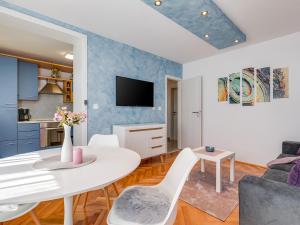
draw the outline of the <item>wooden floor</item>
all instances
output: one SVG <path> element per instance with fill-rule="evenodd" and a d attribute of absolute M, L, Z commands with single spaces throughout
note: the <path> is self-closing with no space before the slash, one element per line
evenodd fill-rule
<path fill-rule="evenodd" d="M 117 182 L 117 186 L 120 191 L 128 186 L 135 185 L 151 185 L 159 183 L 163 178 L 167 171 L 170 167 L 176 156 L 176 153 L 167 154 L 166 163 L 162 164 L 158 158 L 154 158 L 143 162 L 134 172 L 127 177 Z M 203 212 L 180 200 L 179 204 L 177 217 L 175 225 L 239 225 L 238 214 L 238 206 L 233 212 L 226 222 L 222 222 L 215 218 Z M 104 194 L 101 190 L 90 193 L 87 206 L 84 208 L 82 207 L 83 197 L 80 201 L 74 216 L 74 225 L 92 225 L 95 221 L 99 214 L 100 215 L 101 225 L 105 225 L 107 213 Z M 54 200 L 56 201 L 43 202 L 34 210 L 38 217 L 40 218 L 42 225 L 63 225 L 63 200 Z M 263 173 L 265 169 L 258 167 L 240 163 L 236 163 L 236 170 L 243 171 L 249 174 L 259 175 Z M 34 225 L 29 216 L 25 215 L 13 221 L 12 221 L 3 224 L 7 225 Z M 113 188 L 110 188 L 111 195 L 114 196 L 114 192 Z M 230 165 L 224 164 L 228 167 Z"/>

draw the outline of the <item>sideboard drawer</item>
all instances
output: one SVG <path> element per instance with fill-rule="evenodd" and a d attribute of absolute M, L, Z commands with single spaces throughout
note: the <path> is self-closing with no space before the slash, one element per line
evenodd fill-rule
<path fill-rule="evenodd" d="M 38 139 L 28 139 L 24 140 L 18 140 L 18 152 L 19 154 L 31 152 L 40 150 L 40 140 Z"/>
<path fill-rule="evenodd" d="M 2 158 L 12 156 L 17 154 L 17 141 L 3 141 L 5 142 L 0 142 L 0 158 Z"/>
<path fill-rule="evenodd" d="M 159 146 L 157 145 L 162 145 L 166 144 L 165 141 L 166 141 L 165 137 L 161 135 L 162 136 L 150 136 L 149 140 L 148 147 Z"/>
<path fill-rule="evenodd" d="M 165 153 L 165 145 L 163 144 L 159 145 L 149 147 L 148 153 L 148 157 L 156 156 L 161 154 Z"/>

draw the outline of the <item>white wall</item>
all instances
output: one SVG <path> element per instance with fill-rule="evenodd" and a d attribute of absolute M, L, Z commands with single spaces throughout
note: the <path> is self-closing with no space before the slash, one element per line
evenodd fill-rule
<path fill-rule="evenodd" d="M 296 33 L 291 35 L 236 50 L 230 52 L 188 63 L 183 66 L 183 79 L 187 79 L 196 76 L 203 76 L 203 140 L 205 145 L 212 145 L 234 151 L 238 160 L 258 164 L 264 164 L 273 159 L 281 152 L 281 143 L 285 140 L 291 140 L 300 141 L 300 33 Z M 290 97 L 287 99 L 280 99 L 272 100 L 271 103 L 258 103 L 252 107 L 244 107 L 240 105 L 231 105 L 217 102 L 217 78 L 222 77 L 234 72 L 240 72 L 243 68 L 252 67 L 259 68 L 271 65 L 271 69 L 276 67 L 289 67 Z"/>

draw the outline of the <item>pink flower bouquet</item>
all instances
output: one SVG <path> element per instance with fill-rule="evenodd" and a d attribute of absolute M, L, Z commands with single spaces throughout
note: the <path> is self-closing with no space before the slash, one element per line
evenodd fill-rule
<path fill-rule="evenodd" d="M 86 113 L 83 112 L 79 113 L 68 111 L 66 107 L 59 107 L 58 106 L 57 111 L 54 116 L 54 121 L 59 122 L 59 126 L 61 126 L 66 125 L 71 127 L 75 125 L 79 125 L 80 123 L 85 122 L 87 117 Z"/>

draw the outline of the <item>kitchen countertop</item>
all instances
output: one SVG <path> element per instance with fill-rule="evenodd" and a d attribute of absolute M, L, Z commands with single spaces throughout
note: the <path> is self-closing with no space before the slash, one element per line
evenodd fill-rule
<path fill-rule="evenodd" d="M 23 124 L 39 123 L 47 123 L 52 122 L 57 123 L 52 119 L 37 119 L 35 120 L 34 118 L 33 120 L 27 121 L 18 121 L 18 123 Z"/>

